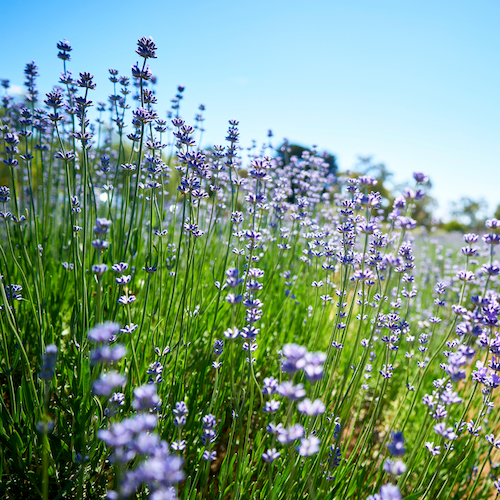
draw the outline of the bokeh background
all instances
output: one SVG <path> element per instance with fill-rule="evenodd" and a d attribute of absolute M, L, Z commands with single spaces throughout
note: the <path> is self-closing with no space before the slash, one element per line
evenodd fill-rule
<path fill-rule="evenodd" d="M 151 61 L 151 71 L 158 77 L 157 91 L 160 116 L 164 118 L 179 83 L 186 86 L 180 114 L 192 124 L 199 104 L 207 106 L 203 147 L 223 143 L 228 119 L 239 119 L 242 146 L 266 142 L 268 129 L 273 130 L 272 144 L 278 146 L 284 137 L 307 148 L 315 145 L 334 154 L 341 171 L 359 168 L 359 156 L 370 157 L 373 164 L 384 162 L 394 185 L 410 180 L 413 170 L 429 173 L 432 183 L 431 195 L 440 203 L 435 213 L 445 220 L 450 217 L 451 202 L 465 197 L 486 202 L 476 208 L 485 216 L 492 216 L 500 202 L 500 54 L 500 3 L 496 0 L 454 1 L 335 1 L 255 0 L 251 2 L 193 0 L 189 2 L 155 1 L 144 2 L 91 0 L 86 2 L 38 1 L 1 2 L 0 77 L 11 79 L 11 92 L 22 92 L 24 65 L 33 59 L 39 67 L 40 93 L 46 93 L 56 84 L 63 65 L 57 57 L 56 42 L 65 38 L 74 46 L 69 68 L 75 75 L 80 71 L 92 72 L 98 85 L 91 98 L 95 101 L 106 101 L 113 88 L 107 77 L 109 67 L 128 75 L 138 57 L 135 52 L 137 38 L 150 35 L 158 46 L 157 59 Z"/>

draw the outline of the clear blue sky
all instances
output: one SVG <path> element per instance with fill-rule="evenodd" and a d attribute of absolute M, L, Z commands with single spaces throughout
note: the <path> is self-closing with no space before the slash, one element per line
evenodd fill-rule
<path fill-rule="evenodd" d="M 0 76 L 22 86 L 24 64 L 34 59 L 40 69 L 40 91 L 47 92 L 56 82 L 62 67 L 54 44 L 65 37 L 74 46 L 69 70 L 93 72 L 98 86 L 92 100 L 105 100 L 112 87 L 107 80 L 108 67 L 129 75 L 131 65 L 137 61 L 136 40 L 142 36 L 152 36 L 158 47 L 157 58 L 151 62 L 152 73 L 158 76 L 159 114 L 169 108 L 177 83 L 186 85 L 182 116 L 191 121 L 200 102 L 206 105 L 206 145 L 223 143 L 228 118 L 240 119 L 241 145 L 249 145 L 252 139 L 263 142 L 270 127 L 273 131 L 275 144 L 283 137 L 307 146 L 315 144 L 336 154 L 342 170 L 354 167 L 358 155 L 372 155 L 396 174 L 396 181 L 409 180 L 414 170 L 428 172 L 434 184 L 432 194 L 439 199 L 442 213 L 448 208 L 448 202 L 461 196 L 485 197 L 492 211 L 500 202 L 500 4 L 499 0 L 341 1 L 193 1 L 115 2 L 90 0 L 86 2 L 38 1 L 3 2 L 2 13 Z"/>

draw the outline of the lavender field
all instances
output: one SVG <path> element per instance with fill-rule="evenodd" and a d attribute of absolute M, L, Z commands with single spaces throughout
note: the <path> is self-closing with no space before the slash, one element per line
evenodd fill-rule
<path fill-rule="evenodd" d="M 56 44 L 62 72 L 52 91 L 42 96 L 37 87 L 38 65 L 26 64 L 24 97 L 15 99 L 5 78 L 0 115 L 0 378 L 0 497 L 7 499 L 319 499 L 406 500 L 427 499 L 494 499 L 500 495 L 500 417 L 497 394 L 500 383 L 500 266 L 495 253 L 500 241 L 500 221 L 489 218 L 481 232 L 464 234 L 462 244 L 439 238 L 431 224 L 417 224 L 416 211 L 425 197 L 429 179 L 425 173 L 413 172 L 414 183 L 388 199 L 373 176 L 335 173 L 319 149 L 293 155 L 286 139 L 277 151 L 268 144 L 246 148 L 235 118 L 218 144 L 203 150 L 204 106 L 193 119 L 182 114 L 183 86 L 173 98 L 155 93 L 156 44 L 144 36 L 130 56 L 132 71 L 124 75 L 110 68 L 108 82 L 98 81 L 88 72 L 72 72 L 72 46 L 64 40 Z M 108 103 L 92 102 L 95 85 L 110 87 Z"/>

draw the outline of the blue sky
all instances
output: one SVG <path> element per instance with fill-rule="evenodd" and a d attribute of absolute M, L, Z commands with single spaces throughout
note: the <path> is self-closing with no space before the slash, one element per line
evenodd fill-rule
<path fill-rule="evenodd" d="M 17 1 L 2 5 L 0 76 L 22 86 L 24 63 L 34 60 L 40 68 L 40 91 L 47 92 L 56 82 L 62 67 L 54 44 L 65 37 L 74 46 L 69 70 L 92 72 L 98 85 L 92 100 L 105 100 L 112 88 L 106 77 L 108 67 L 129 75 L 131 65 L 137 61 L 136 40 L 142 36 L 152 36 L 158 46 L 157 59 L 151 62 L 152 73 L 157 75 L 160 116 L 168 109 L 178 83 L 187 86 L 181 115 L 191 121 L 200 102 L 206 105 L 206 129 L 204 146 L 223 143 L 228 119 L 240 119 L 241 143 L 248 146 L 252 140 L 265 141 L 268 128 L 274 131 L 276 144 L 284 137 L 306 146 L 315 144 L 336 154 L 341 170 L 353 168 L 358 155 L 373 155 L 375 161 L 385 163 L 400 183 L 410 179 L 413 170 L 428 172 L 434 184 L 432 194 L 440 201 L 441 213 L 446 212 L 449 202 L 463 196 L 487 199 L 491 214 L 500 202 L 500 28 L 500 4 L 497 0 L 453 1 L 367 1 L 253 1 L 129 2 L 88 1 L 84 3 L 53 1 Z"/>

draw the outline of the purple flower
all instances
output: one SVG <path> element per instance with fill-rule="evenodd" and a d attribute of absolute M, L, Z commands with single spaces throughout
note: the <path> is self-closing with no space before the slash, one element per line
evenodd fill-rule
<path fill-rule="evenodd" d="M 401 210 L 404 210 L 406 207 L 406 200 L 404 196 L 400 195 L 394 200 L 393 204 L 393 208 Z"/>
<path fill-rule="evenodd" d="M 252 325 L 248 325 L 248 326 L 243 327 L 240 333 L 241 337 L 245 339 L 251 340 L 255 340 L 255 339 L 260 331 L 261 330 Z"/>
<path fill-rule="evenodd" d="M 131 294 L 132 295 L 127 296 L 127 295 L 120 296 L 118 300 L 118 303 L 125 305 L 131 304 L 132 303 L 136 301 L 136 296 Z"/>
<path fill-rule="evenodd" d="M 243 298 L 242 295 L 236 295 L 232 293 L 231 293 L 226 296 L 226 301 L 231 305 L 235 305 L 241 302 Z"/>
<path fill-rule="evenodd" d="M 110 341 L 120 330 L 120 326 L 118 323 L 108 322 L 104 322 L 106 323 L 99 324 L 92 328 L 88 333 L 88 338 L 91 342 L 96 343 L 106 343 Z"/>
<path fill-rule="evenodd" d="M 177 427 L 181 427 L 185 425 L 186 423 L 186 417 L 184 416 L 176 416 L 174 419 L 174 425 Z"/>
<path fill-rule="evenodd" d="M 94 383 L 93 388 L 95 394 L 99 396 L 105 396 L 109 397 L 113 391 L 117 387 L 121 387 L 126 383 L 126 378 L 122 375 L 114 371 L 112 371 L 103 375 Z"/>
<path fill-rule="evenodd" d="M 55 345 L 51 344 L 46 346 L 46 350 L 43 356 L 42 366 L 39 375 L 40 378 L 44 380 L 50 380 L 54 375 L 57 358 L 58 349 Z"/>
<path fill-rule="evenodd" d="M 304 428 L 300 424 L 296 424 L 288 428 L 283 428 L 279 430 L 278 437 L 278 441 L 283 444 L 287 445 L 292 443 L 297 440 L 303 437 L 305 433 Z"/>
<path fill-rule="evenodd" d="M 264 271 L 258 268 L 251 268 L 248 272 L 248 277 L 258 279 L 263 277 L 264 275 Z"/>
<path fill-rule="evenodd" d="M 176 451 L 181 451 L 185 449 L 186 447 L 186 441 L 184 440 L 180 440 L 182 441 L 175 442 L 175 441 L 171 443 L 171 448 Z"/>
<path fill-rule="evenodd" d="M 494 265 L 488 265 L 486 264 L 482 266 L 482 271 L 488 275 L 489 276 L 498 276 L 500 273 L 500 268 L 498 265 L 492 264 Z"/>
<path fill-rule="evenodd" d="M 156 416 L 151 414 L 140 414 L 135 417 L 126 419 L 111 426 L 109 430 L 100 430 L 98 435 L 100 439 L 104 440 L 108 446 L 117 447 L 123 446 L 131 441 L 133 437 L 139 434 L 139 433 L 153 430 L 156 426 L 157 420 Z"/>
<path fill-rule="evenodd" d="M 282 369 L 289 373 L 293 373 L 305 367 L 306 363 L 305 354 L 306 356 L 307 350 L 305 347 L 294 344 L 287 344 L 283 346 L 283 354 Z"/>
<path fill-rule="evenodd" d="M 239 270 L 236 268 L 231 268 L 226 271 L 227 278 L 226 282 L 229 287 L 234 288 L 242 284 L 243 283 L 243 279 L 239 278 Z"/>
<path fill-rule="evenodd" d="M 213 461 L 216 459 L 217 453 L 214 451 L 205 450 L 202 456 L 203 459 L 207 461 Z"/>
<path fill-rule="evenodd" d="M 224 348 L 224 344 L 223 340 L 217 339 L 214 342 L 214 353 L 216 356 L 220 356 L 223 352 Z"/>
<path fill-rule="evenodd" d="M 148 382 L 149 384 L 154 383 L 158 384 L 162 382 L 163 381 L 162 376 L 163 368 L 162 364 L 158 361 L 155 361 L 149 365 L 149 367 L 147 371 L 147 374 L 151 375 L 155 375 L 155 377 L 149 377 Z"/>
<path fill-rule="evenodd" d="M 129 334 L 136 330 L 138 327 L 138 325 L 136 324 L 127 324 L 129 325 L 125 325 L 125 327 L 121 329 L 120 330 L 121 333 L 125 333 Z"/>
<path fill-rule="evenodd" d="M 99 239 L 92 241 L 92 245 L 96 250 L 101 251 L 102 251 L 108 248 L 109 244 L 109 242 L 102 240 Z"/>
<path fill-rule="evenodd" d="M 138 453 L 144 455 L 148 455 L 151 451 L 153 449 L 158 445 L 159 439 L 158 435 L 146 432 L 142 432 L 137 436 L 132 443 L 132 448 Z"/>
<path fill-rule="evenodd" d="M 279 434 L 284 430 L 283 424 L 279 423 L 280 424 L 275 424 L 272 422 L 266 427 L 266 431 L 269 433 L 274 435 Z"/>
<path fill-rule="evenodd" d="M 380 500 L 401 500 L 402 498 L 401 492 L 400 492 L 399 488 L 395 485 L 390 484 L 386 484 L 381 487 L 380 494 Z"/>
<path fill-rule="evenodd" d="M 151 490 L 156 491 L 169 488 L 170 486 L 183 480 L 185 476 L 184 472 L 182 471 L 183 459 L 175 455 L 171 455 L 168 451 L 168 447 L 165 442 L 161 442 L 165 445 L 156 447 L 148 459 L 140 463 L 138 467 L 132 471 L 128 471 L 125 479 L 125 483 L 129 480 L 135 488 L 141 484 L 147 485 Z M 175 492 L 171 491 L 171 498 L 175 498 Z"/>
<path fill-rule="evenodd" d="M 91 89 L 95 89 L 96 85 L 92 80 L 93 80 L 94 76 L 88 72 L 80 72 L 80 78 L 76 81 L 77 85 L 83 88 Z"/>
<path fill-rule="evenodd" d="M 259 299 L 253 298 L 247 298 L 243 303 L 243 305 L 247 308 L 255 309 L 256 308 L 260 308 L 264 305 L 263 304 Z"/>
<path fill-rule="evenodd" d="M 428 182 L 429 178 L 424 174 L 420 172 L 414 172 L 413 175 L 413 177 L 418 184 Z"/>
<path fill-rule="evenodd" d="M 301 443 L 297 448 L 299 455 L 304 456 L 311 456 L 319 452 L 320 446 L 320 439 L 315 436 L 309 436 L 309 437 L 301 439 Z"/>
<path fill-rule="evenodd" d="M 466 233 L 468 234 L 464 234 L 463 237 L 465 243 L 470 244 L 474 243 L 478 241 L 479 237 L 477 234 L 471 233 Z"/>
<path fill-rule="evenodd" d="M 498 494 L 500 494 L 500 478 L 497 479 L 497 480 L 493 482 L 493 486 L 494 485 L 496 489 Z"/>
<path fill-rule="evenodd" d="M 500 228 L 500 222 L 498 219 L 494 218 L 492 219 L 487 219 L 485 223 L 486 227 L 493 229 L 495 229 Z"/>
<path fill-rule="evenodd" d="M 108 407 L 104 411 L 105 415 L 110 416 L 114 416 L 117 412 L 118 407 L 124 406 L 125 401 L 125 397 L 123 393 L 119 392 L 115 392 L 108 400 Z"/>
<path fill-rule="evenodd" d="M 392 432 L 391 437 L 391 442 L 386 446 L 391 454 L 396 457 L 401 456 L 405 453 L 404 444 L 404 438 L 402 432 L 398 431 L 399 432 Z"/>
<path fill-rule="evenodd" d="M 188 409 L 186 403 L 183 401 L 175 403 L 175 409 L 172 410 L 175 416 L 177 417 L 186 416 L 188 413 Z"/>
<path fill-rule="evenodd" d="M 126 354 L 126 350 L 125 346 L 121 344 L 117 344 L 116 346 L 112 347 L 105 345 L 95 350 L 91 351 L 90 359 L 92 364 L 101 363 L 110 363 L 121 360 Z"/>
<path fill-rule="evenodd" d="M 112 221 L 104 218 L 97 218 L 96 221 L 96 225 L 93 229 L 93 230 L 96 235 L 105 234 L 106 234 L 110 227 L 112 223 Z"/>
<path fill-rule="evenodd" d="M 405 217 L 401 216 L 398 219 L 399 224 L 402 229 L 409 230 L 416 228 L 417 224 L 417 222 L 413 219 L 409 217 Z"/>
<path fill-rule="evenodd" d="M 314 353 L 308 352 L 304 357 L 306 364 L 304 368 L 304 372 L 307 379 L 311 382 L 315 382 L 319 380 L 323 377 L 323 364 L 326 359 L 326 354 L 321 352 Z"/>
<path fill-rule="evenodd" d="M 440 446 L 434 446 L 434 442 L 427 442 L 426 441 L 425 446 L 431 454 L 431 455 L 436 456 L 440 454 Z"/>
<path fill-rule="evenodd" d="M 105 264 L 96 264 L 98 265 L 94 265 L 91 267 L 91 271 L 95 274 L 99 276 L 103 275 L 108 269 L 108 266 Z"/>
<path fill-rule="evenodd" d="M 433 414 L 432 413 L 432 418 L 436 420 L 442 420 L 446 418 L 448 414 L 447 410 L 446 410 L 445 406 L 438 404 Z"/>
<path fill-rule="evenodd" d="M 279 410 L 280 405 L 280 401 L 274 400 L 266 401 L 263 411 L 267 413 L 274 413 Z"/>
<path fill-rule="evenodd" d="M 462 398 L 459 397 L 457 393 L 453 391 L 451 387 L 447 387 L 445 391 L 442 393 L 440 397 L 443 402 L 445 405 L 458 404 L 462 402 Z"/>
<path fill-rule="evenodd" d="M 216 419 L 214 415 L 210 414 L 208 414 L 202 418 L 203 428 L 206 429 L 211 429 L 215 428 L 216 423 Z"/>
<path fill-rule="evenodd" d="M 500 376 L 499 376 L 495 373 L 491 373 L 488 377 L 486 381 L 486 385 L 489 387 L 493 388 L 497 388 L 500 384 Z"/>
<path fill-rule="evenodd" d="M 172 485 L 171 487 L 167 487 L 166 489 L 157 490 L 151 493 L 151 494 L 148 498 L 151 500 L 177 500 L 178 496 L 177 498 L 176 490 Z"/>
<path fill-rule="evenodd" d="M 157 49 L 157 47 L 150 36 L 150 38 L 143 37 L 137 41 L 138 48 L 136 49 L 136 53 L 145 59 L 152 58 L 156 58 L 155 52 Z"/>
<path fill-rule="evenodd" d="M 265 452 L 262 454 L 262 458 L 265 462 L 270 463 L 271 463 L 275 460 L 280 457 L 280 452 L 277 452 L 275 448 L 271 449 L 269 449 Z"/>
<path fill-rule="evenodd" d="M 401 461 L 403 460 L 397 460 L 393 462 L 391 459 L 386 459 L 383 467 L 384 471 L 391 473 L 389 474 L 397 475 L 401 475 L 406 472 L 406 465 Z"/>
<path fill-rule="evenodd" d="M 306 365 L 304 368 L 304 372 L 306 376 L 307 380 L 309 380 L 309 382 L 316 382 L 322 378 L 323 378 L 323 366 L 321 365 Z"/>
<path fill-rule="evenodd" d="M 302 399 L 306 394 L 305 390 L 302 384 L 295 385 L 294 386 L 292 382 L 286 381 L 277 387 L 277 392 L 280 396 L 285 397 L 292 400 Z"/>
<path fill-rule="evenodd" d="M 459 280 L 467 282 L 472 281 L 475 279 L 475 276 L 473 272 L 472 271 L 468 271 L 462 270 L 464 271 L 459 271 L 456 276 Z"/>
<path fill-rule="evenodd" d="M 499 245 L 500 243 L 500 234 L 488 234 L 483 236 L 483 240 L 486 244 L 491 245 Z"/>
<path fill-rule="evenodd" d="M 233 340 L 237 338 L 240 334 L 238 328 L 234 327 L 235 328 L 230 328 L 224 331 L 223 333 L 226 338 Z"/>
<path fill-rule="evenodd" d="M 452 381 L 457 381 L 462 380 L 465 376 L 465 371 L 461 367 L 467 363 L 467 358 L 463 354 L 459 352 L 455 352 L 448 356 L 448 363 L 445 367 L 445 371 L 450 375 Z"/>
<path fill-rule="evenodd" d="M 201 439 L 203 445 L 208 445 L 216 440 L 216 433 L 215 429 L 216 423 L 216 419 L 214 415 L 208 414 L 202 418 L 203 432 Z"/>
<path fill-rule="evenodd" d="M 457 438 L 457 436 L 454 432 L 452 427 L 450 427 L 446 428 L 446 424 L 444 422 L 440 422 L 434 426 L 434 430 L 437 434 L 442 436 L 446 439 L 453 440 Z"/>
<path fill-rule="evenodd" d="M 263 382 L 263 386 L 262 393 L 265 395 L 271 395 L 276 394 L 278 386 L 278 380 L 273 377 L 266 377 Z"/>
<path fill-rule="evenodd" d="M 307 415 L 312 416 L 316 416 L 324 413 L 326 408 L 324 404 L 318 398 L 313 402 L 308 398 L 306 398 L 300 402 L 297 407 L 300 412 Z"/>
<path fill-rule="evenodd" d="M 156 392 L 156 384 L 146 384 L 134 389 L 134 399 L 132 403 L 132 407 L 138 411 L 146 411 L 159 405 L 160 399 Z"/>
<path fill-rule="evenodd" d="M 474 422 L 472 419 L 468 422 L 467 423 L 467 430 L 471 435 L 478 436 L 480 431 L 482 430 L 482 426 L 478 426 L 476 427 Z"/>
<path fill-rule="evenodd" d="M 488 362 L 488 367 L 489 367 L 496 372 L 500 371 L 500 358 L 493 356 L 492 355 L 492 359 Z"/>
<path fill-rule="evenodd" d="M 149 110 L 140 106 L 135 110 L 132 112 L 134 119 L 143 124 L 148 123 L 156 119 L 157 115 L 155 111 L 151 110 Z"/>
<path fill-rule="evenodd" d="M 379 371 L 383 378 L 389 379 L 392 378 L 394 368 L 393 365 L 389 364 L 390 365 L 383 365 L 383 369 Z"/>

